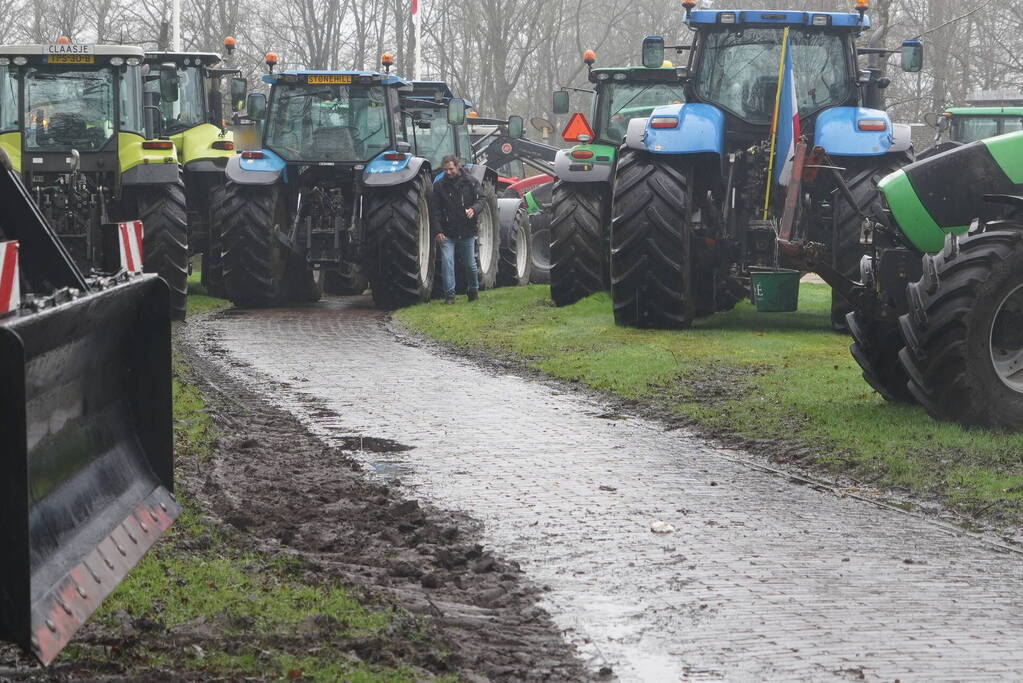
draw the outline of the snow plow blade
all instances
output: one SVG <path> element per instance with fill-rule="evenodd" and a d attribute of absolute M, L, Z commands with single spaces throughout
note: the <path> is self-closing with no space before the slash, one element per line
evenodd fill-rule
<path fill-rule="evenodd" d="M 0 321 L 0 431 L 5 442 L 0 463 L 0 539 L 6 554 L 0 569 L 0 620 L 3 634 L 48 664 L 180 512 L 172 497 L 172 460 L 169 304 L 166 286 L 155 276 L 147 276 L 34 313 Z"/>
<path fill-rule="evenodd" d="M 156 274 L 85 280 L 11 172 L 0 169 L 0 196 L 6 210 L 0 217 L 0 242 L 7 241 L 9 256 L 20 251 L 21 264 L 0 263 L 0 286 L 20 283 L 22 301 L 0 311 L 0 535 L 4 558 L 0 565 L 0 638 L 13 641 L 48 665 L 181 511 L 171 495 L 173 487 L 172 405 L 169 289 Z"/>

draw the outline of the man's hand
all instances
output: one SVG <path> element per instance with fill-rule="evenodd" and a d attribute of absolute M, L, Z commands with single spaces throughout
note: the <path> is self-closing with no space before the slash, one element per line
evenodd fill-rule
<path fill-rule="evenodd" d="M 465 210 L 465 212 L 466 218 L 471 219 L 474 217 L 474 211 L 471 207 Z"/>
<path fill-rule="evenodd" d="M 438 233 L 435 237 L 436 242 L 439 244 L 443 242 L 446 236 L 442 233 Z"/>

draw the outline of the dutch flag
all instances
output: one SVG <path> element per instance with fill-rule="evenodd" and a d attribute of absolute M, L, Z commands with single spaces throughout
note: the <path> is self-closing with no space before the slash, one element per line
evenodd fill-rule
<path fill-rule="evenodd" d="M 791 179 L 796 140 L 801 136 L 794 76 L 787 28 L 783 40 L 782 50 L 784 54 L 781 83 L 779 89 L 779 101 L 776 120 L 777 132 L 774 166 L 775 170 L 775 178 L 779 185 L 786 186 Z"/>

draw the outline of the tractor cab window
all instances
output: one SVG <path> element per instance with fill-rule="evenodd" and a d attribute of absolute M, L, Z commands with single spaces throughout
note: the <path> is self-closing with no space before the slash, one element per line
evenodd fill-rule
<path fill-rule="evenodd" d="M 114 73 L 108 68 L 88 70 L 65 69 L 57 67 L 41 67 L 28 68 L 25 73 L 25 91 L 24 112 L 26 125 L 24 144 L 26 149 L 42 151 L 64 151 L 74 149 L 81 151 L 95 151 L 103 148 L 115 135 Z"/>
<path fill-rule="evenodd" d="M 177 70 L 178 80 L 178 99 L 173 102 L 161 101 L 160 109 L 163 120 L 163 130 L 166 135 L 172 135 L 183 131 L 206 122 L 205 115 L 205 94 L 200 66 L 179 66 Z M 157 90 L 160 85 L 156 82 Z"/>
<path fill-rule="evenodd" d="M 119 109 L 121 130 L 144 134 L 144 125 L 143 120 L 140 66 L 128 66 L 121 71 L 119 89 L 120 105 Z"/>
<path fill-rule="evenodd" d="M 16 131 L 19 127 L 18 86 L 17 80 L 10 72 L 8 66 L 0 66 L 0 132 Z"/>
<path fill-rule="evenodd" d="M 622 83 L 608 83 L 602 91 L 600 101 L 602 111 L 597 112 L 598 128 L 596 132 L 599 139 L 619 144 L 627 133 L 629 122 L 635 118 L 648 118 L 655 107 L 684 101 L 682 86 L 678 84 L 650 83 Z"/>
<path fill-rule="evenodd" d="M 704 35 L 694 87 L 699 98 L 722 107 L 744 120 L 756 124 L 771 124 L 777 92 L 781 43 L 783 32 L 781 28 L 761 28 L 741 27 L 737 29 L 712 31 Z M 806 117 L 826 107 L 839 105 L 851 98 L 853 86 L 844 38 L 839 34 L 790 28 L 789 37 L 799 115 Z"/>
<path fill-rule="evenodd" d="M 267 145 L 287 161 L 367 161 L 390 146 L 389 114 L 383 86 L 326 85 L 278 83 L 275 87 L 271 103 L 266 136 Z"/>
<path fill-rule="evenodd" d="M 952 139 L 964 143 L 971 142 L 1023 129 L 1020 117 L 992 116 L 979 116 L 972 115 L 953 117 Z"/>
<path fill-rule="evenodd" d="M 445 108 L 437 107 L 422 107 L 408 110 L 408 124 L 410 128 L 409 142 L 414 143 L 416 155 L 427 159 L 433 168 L 439 169 L 441 160 L 446 155 L 455 153 L 455 142 L 451 126 L 448 125 Z"/>

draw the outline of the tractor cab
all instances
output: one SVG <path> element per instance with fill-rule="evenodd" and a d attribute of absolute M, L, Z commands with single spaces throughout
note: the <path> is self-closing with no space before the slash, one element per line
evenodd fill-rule
<path fill-rule="evenodd" d="M 936 130 L 935 142 L 940 142 L 943 134 L 947 134 L 947 140 L 963 144 L 1012 132 L 1023 130 L 1023 106 L 1005 106 L 1003 107 L 957 107 L 948 109 L 939 116 L 932 118 L 928 117 L 928 121 Z"/>
<path fill-rule="evenodd" d="M 401 137 L 397 91 L 406 84 L 396 76 L 369 72 L 288 71 L 262 77 L 271 87 L 264 131 L 264 147 L 287 163 L 333 165 L 364 164 L 397 147 Z"/>
<path fill-rule="evenodd" d="M 0 47 L 0 145 L 31 186 L 48 174 L 77 170 L 113 175 L 140 173 L 139 165 L 166 163 L 167 151 L 146 146 L 141 89 L 144 52 L 136 47 L 60 43 L 52 45 L 29 45 Z"/>
<path fill-rule="evenodd" d="M 407 140 L 411 143 L 419 155 L 429 160 L 432 168 L 439 170 L 444 156 L 454 154 L 466 162 L 471 162 L 473 156 L 468 127 L 464 122 L 454 126 L 450 121 L 448 111 L 451 102 L 456 99 L 447 84 L 443 82 L 413 82 L 411 91 L 401 93 L 401 104 Z M 470 103 L 463 100 L 465 107 L 471 107 Z"/>

